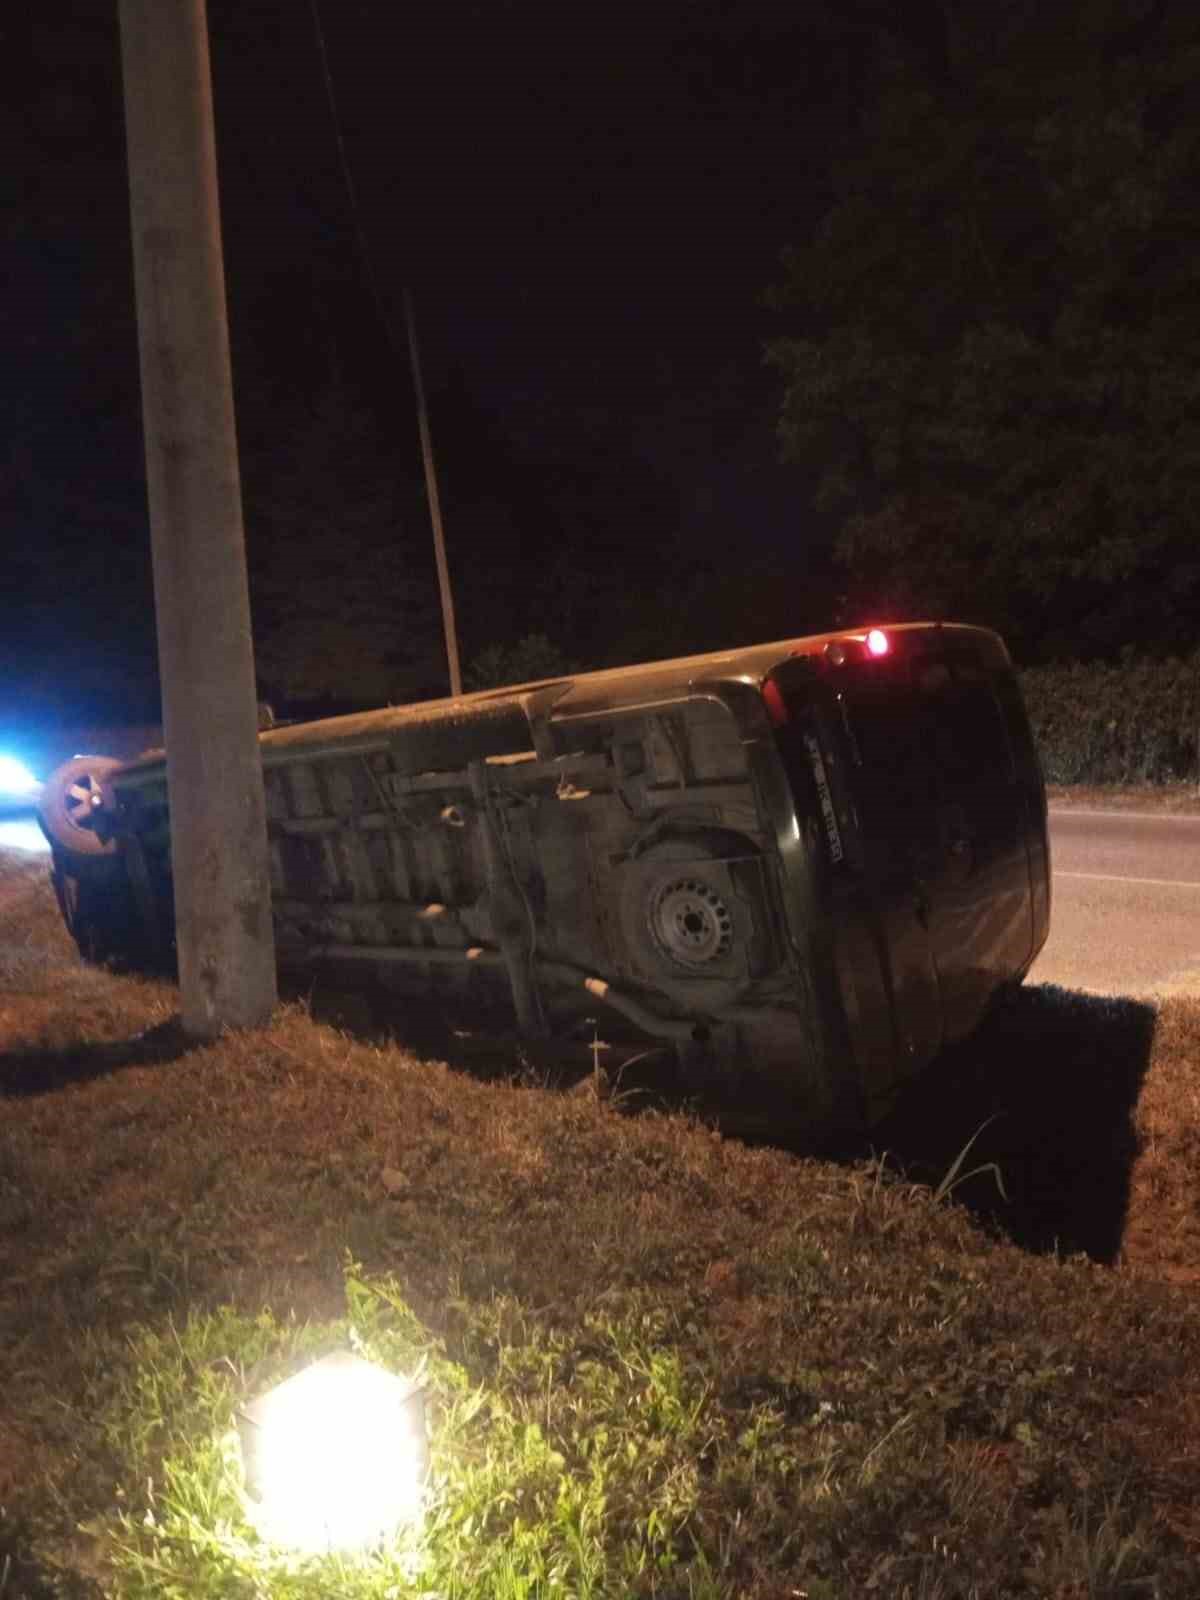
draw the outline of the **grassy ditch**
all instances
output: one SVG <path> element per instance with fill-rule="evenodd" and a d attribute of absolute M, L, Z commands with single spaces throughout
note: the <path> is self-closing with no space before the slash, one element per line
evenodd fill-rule
<path fill-rule="evenodd" d="M 179 1036 L 171 987 L 82 967 L 61 933 L 40 864 L 0 855 L 0 1597 L 78 1596 L 499 1600 L 837 1597 L 1184 1596 L 1200 1588 L 1200 1325 L 1190 1292 L 1200 1259 L 1195 1203 L 1200 1006 L 1179 1000 L 1161 1011 L 1036 988 L 1014 999 L 979 1041 L 920 1087 L 867 1148 L 827 1162 L 723 1138 L 693 1113 L 535 1072 L 512 1046 L 474 1051 L 472 1068 L 423 1058 L 393 1039 L 350 1036 L 291 1003 L 267 1032 L 196 1049 Z M 309 1357 L 351 1344 L 399 1372 L 425 1365 L 434 1462 L 424 1535 L 357 1558 L 297 1558 L 259 1541 L 244 1513 L 230 1426 L 238 1404 Z"/>

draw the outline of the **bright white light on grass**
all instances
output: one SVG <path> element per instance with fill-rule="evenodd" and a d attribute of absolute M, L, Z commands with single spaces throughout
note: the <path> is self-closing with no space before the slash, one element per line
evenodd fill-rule
<path fill-rule="evenodd" d="M 422 1388 L 411 1380 L 399 1378 L 351 1353 L 339 1351 L 310 1366 L 247 1406 L 238 1419 L 251 1515 L 260 1533 L 271 1542 L 309 1553 L 364 1550 L 420 1519 L 428 1457 Z"/>
<path fill-rule="evenodd" d="M 0 753 L 0 796 L 9 799 L 19 799 L 36 800 L 42 786 L 25 765 L 14 757 Z"/>

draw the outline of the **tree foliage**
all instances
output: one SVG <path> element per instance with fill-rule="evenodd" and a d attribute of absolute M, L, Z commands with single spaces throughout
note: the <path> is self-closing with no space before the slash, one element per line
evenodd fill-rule
<path fill-rule="evenodd" d="M 521 684 L 568 675 L 576 669 L 557 646 L 543 633 L 526 634 L 512 643 L 493 643 L 474 658 L 466 674 L 466 689 L 483 690 Z"/>
<path fill-rule="evenodd" d="M 858 130 L 834 174 L 829 207 L 809 238 L 789 253 L 774 299 L 792 327 L 769 351 L 786 384 L 779 427 L 785 456 L 816 471 L 816 504 L 838 517 L 837 549 L 859 608 L 877 615 L 957 614 L 997 623 L 1030 653 L 1107 653 L 1134 639 L 1174 647 L 1188 643 L 1200 587 L 1193 521 L 1200 494 L 1200 224 L 1193 200 L 1200 182 L 1200 106 L 1190 92 L 1200 67 L 1200 18 L 1133 0 L 1065 0 L 1059 6 L 963 9 L 939 51 L 916 52 L 886 29 L 859 30 L 863 82 Z"/>

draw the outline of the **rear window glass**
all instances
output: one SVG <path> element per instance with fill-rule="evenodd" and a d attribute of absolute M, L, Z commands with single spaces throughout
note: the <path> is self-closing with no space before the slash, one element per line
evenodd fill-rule
<path fill-rule="evenodd" d="M 915 677 L 927 706 L 933 742 L 933 751 L 943 782 L 953 788 L 988 779 L 1010 779 L 1012 772 L 1012 760 L 1005 722 L 989 676 L 976 662 L 934 661 L 917 666 Z"/>
<path fill-rule="evenodd" d="M 858 773 L 853 786 L 868 853 L 896 863 L 904 859 L 909 849 L 927 833 L 934 812 L 935 798 L 931 740 L 926 709 L 906 666 L 890 662 L 887 675 L 868 669 L 848 680 L 838 699 L 852 764 Z"/>
<path fill-rule="evenodd" d="M 922 830 L 916 814 L 977 785 L 1008 783 L 1012 779 L 1013 761 L 1006 725 L 995 690 L 986 670 L 976 660 L 941 658 L 888 663 L 884 669 L 869 664 L 846 675 L 838 698 L 852 762 L 859 772 L 857 786 L 861 804 L 871 815 L 872 824 L 887 836 L 904 829 Z"/>

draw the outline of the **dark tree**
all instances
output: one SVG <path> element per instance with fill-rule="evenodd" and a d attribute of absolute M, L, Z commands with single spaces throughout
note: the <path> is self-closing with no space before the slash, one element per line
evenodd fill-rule
<path fill-rule="evenodd" d="M 793 328 L 770 352 L 786 384 L 780 428 L 784 454 L 816 472 L 818 504 L 838 519 L 837 549 L 859 611 L 878 616 L 955 613 L 1000 625 L 1025 653 L 1106 653 L 1132 642 L 1170 648 L 1190 641 L 1200 590 L 1193 512 L 1200 491 L 1200 387 L 1193 353 L 1200 345 L 1200 225 L 1193 199 L 1200 183 L 1200 106 L 1188 92 L 1200 69 L 1200 18 L 1168 18 L 1163 7 L 1117 3 L 1099 8 L 1081 1 L 1057 7 L 1017 7 L 963 16 L 951 35 L 951 88 L 884 27 L 872 34 L 863 136 L 836 174 L 833 200 L 810 237 L 789 254 L 775 299 Z"/>

